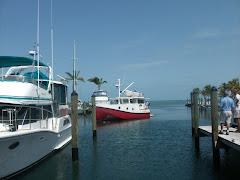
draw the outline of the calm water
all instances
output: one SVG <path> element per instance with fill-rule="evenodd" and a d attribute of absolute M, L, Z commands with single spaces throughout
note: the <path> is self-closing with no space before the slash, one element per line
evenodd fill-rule
<path fill-rule="evenodd" d="M 106 123 L 98 124 L 97 131 L 97 140 L 93 140 L 92 135 L 92 127 L 91 118 L 79 117 L 79 165 L 73 165 L 71 159 L 71 143 L 61 150 L 53 154 L 32 168 L 17 176 L 13 179 L 36 180 L 49 179 L 53 180 L 58 179 L 125 179 L 207 179 L 216 179 L 223 178 L 223 179 L 236 177 L 240 167 L 240 152 L 230 149 L 228 152 L 221 148 L 221 164 L 220 171 L 213 170 L 212 156 L 211 137 L 200 138 L 200 152 L 196 152 L 194 146 L 194 142 L 191 135 L 191 110 L 184 106 L 185 101 L 156 101 L 151 103 L 151 112 L 155 116 L 145 120 L 140 120 L 128 121 L 120 123 Z M 202 112 L 200 120 L 200 125 L 206 125 L 210 124 L 208 112 Z"/>

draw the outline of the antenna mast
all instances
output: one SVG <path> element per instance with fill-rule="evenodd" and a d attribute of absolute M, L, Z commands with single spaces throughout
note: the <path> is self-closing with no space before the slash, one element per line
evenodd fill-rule
<path fill-rule="evenodd" d="M 53 79 L 54 81 L 53 72 L 53 65 L 54 67 L 53 60 L 53 23 L 52 18 L 53 20 L 52 15 L 52 11 L 53 7 L 52 9 L 53 5 L 52 0 L 51 1 L 51 44 L 52 58 L 52 67 L 51 71 L 52 85 L 52 98 L 54 102 L 54 86 Z"/>
<path fill-rule="evenodd" d="M 37 25 L 37 57 L 38 71 L 38 98 L 40 96 L 39 91 L 39 0 L 38 1 L 38 10 Z"/>
<path fill-rule="evenodd" d="M 76 93 L 76 86 L 75 88 L 76 84 L 75 83 L 76 80 L 75 77 L 76 79 L 75 74 L 76 74 L 75 69 L 75 39 L 74 41 L 74 58 L 73 71 L 73 89 Z"/>

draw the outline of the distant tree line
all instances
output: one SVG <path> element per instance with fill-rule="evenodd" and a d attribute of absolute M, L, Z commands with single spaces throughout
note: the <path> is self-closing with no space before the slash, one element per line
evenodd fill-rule
<path fill-rule="evenodd" d="M 231 80 L 226 83 L 225 82 L 221 84 L 218 88 L 219 91 L 218 92 L 219 97 L 224 97 L 224 93 L 225 91 L 229 91 L 233 92 L 234 89 L 237 89 L 239 92 L 240 90 L 239 78 L 235 78 Z M 211 90 L 212 87 L 211 84 L 209 84 L 205 86 L 204 87 L 201 91 L 199 88 L 194 88 L 193 90 L 197 91 L 205 98 L 210 98 Z M 231 97 L 234 95 L 232 94 L 229 96 Z"/>

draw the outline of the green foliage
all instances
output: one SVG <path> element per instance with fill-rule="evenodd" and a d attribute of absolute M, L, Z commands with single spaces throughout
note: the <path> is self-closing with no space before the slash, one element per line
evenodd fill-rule
<path fill-rule="evenodd" d="M 107 81 L 103 81 L 103 78 L 99 79 L 98 77 L 96 77 L 88 79 L 89 82 L 92 82 L 98 86 L 98 90 L 102 89 L 101 88 L 101 85 L 105 83 L 107 83 Z"/>
<path fill-rule="evenodd" d="M 222 97 L 224 97 L 224 91 L 229 91 L 233 92 L 235 89 L 239 91 L 238 92 L 240 91 L 239 78 L 235 78 L 230 81 L 227 82 L 229 83 L 222 83 L 219 87 L 218 89 L 220 90 L 219 92 L 219 96 Z M 233 93 L 231 93 L 231 96 L 233 96 Z"/>
<path fill-rule="evenodd" d="M 203 91 L 202 89 L 200 93 L 205 97 L 210 97 L 211 91 L 212 86 L 209 84 L 205 86 L 204 85 Z"/>
<path fill-rule="evenodd" d="M 222 83 L 219 87 L 218 90 L 219 88 L 219 95 L 220 97 L 224 97 L 224 93 L 227 89 L 228 91 L 228 85 L 226 83 Z"/>
<path fill-rule="evenodd" d="M 81 71 L 76 72 L 75 70 L 75 79 L 77 80 L 81 80 L 79 81 L 85 82 L 84 78 L 80 77 L 78 77 L 78 76 L 80 72 Z M 69 80 L 73 80 L 74 79 L 73 74 L 69 73 L 70 72 L 65 72 L 68 76 L 69 77 L 64 79 Z M 77 83 L 76 82 L 76 84 L 77 84 Z"/>
<path fill-rule="evenodd" d="M 200 89 L 198 88 L 194 88 L 193 91 L 195 91 L 199 93 L 200 91 Z"/>
<path fill-rule="evenodd" d="M 85 82 L 84 78 L 80 77 L 78 77 L 78 76 L 80 72 L 81 71 L 77 71 L 77 73 L 75 70 L 75 87 L 77 84 L 77 80 L 81 80 L 79 81 Z M 65 72 L 68 76 L 68 78 L 64 78 L 68 81 L 73 81 L 74 79 L 74 78 L 73 74 L 69 73 L 70 72 Z"/>
<path fill-rule="evenodd" d="M 240 89 L 239 78 L 235 78 L 231 80 L 226 83 L 225 82 L 220 85 L 218 89 L 219 91 L 219 95 L 220 97 L 224 97 L 224 93 L 225 91 L 229 91 L 233 92 L 234 90 L 238 90 L 236 91 L 240 92 Z M 209 97 L 210 97 L 211 91 L 212 86 L 209 84 L 205 86 L 204 86 L 203 90 L 200 91 L 199 88 L 195 88 L 192 90 L 196 90 L 201 93 L 204 97 L 204 98 Z M 231 93 L 231 98 L 233 95 L 233 93 Z"/>

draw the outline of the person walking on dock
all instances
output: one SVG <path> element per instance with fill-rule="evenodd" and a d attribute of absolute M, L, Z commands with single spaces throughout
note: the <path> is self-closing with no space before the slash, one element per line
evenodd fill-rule
<path fill-rule="evenodd" d="M 234 97 L 235 95 L 234 100 L 234 106 L 235 104 L 234 113 L 234 118 L 236 118 L 238 123 L 238 130 L 235 132 L 240 132 L 240 96 L 237 89 L 236 89 L 233 91 Z"/>
<path fill-rule="evenodd" d="M 234 109 L 234 103 L 232 99 L 228 97 L 230 96 L 229 95 L 227 91 L 224 92 L 224 97 L 221 101 L 220 106 L 221 110 L 222 110 L 220 115 L 221 129 L 219 133 L 219 134 L 223 134 L 223 127 L 226 122 L 227 125 L 227 130 L 226 135 L 229 135 L 229 129 L 231 121 L 233 109 Z"/>

